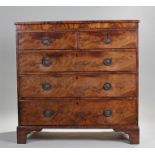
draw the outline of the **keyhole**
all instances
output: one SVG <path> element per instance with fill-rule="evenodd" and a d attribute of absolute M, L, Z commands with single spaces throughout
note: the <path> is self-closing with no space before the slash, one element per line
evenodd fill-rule
<path fill-rule="evenodd" d="M 78 76 L 76 76 L 76 79 L 78 79 Z"/>

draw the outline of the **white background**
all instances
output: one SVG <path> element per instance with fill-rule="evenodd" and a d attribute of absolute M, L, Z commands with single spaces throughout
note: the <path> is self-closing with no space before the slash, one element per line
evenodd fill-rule
<path fill-rule="evenodd" d="M 155 7 L 0 7 L 0 18 L 1 22 L 0 27 L 0 120 L 1 124 L 3 124 L 0 128 L 0 147 L 70 147 L 155 147 L 155 140 L 154 121 L 155 115 L 154 111 L 155 105 L 154 107 L 155 74 L 154 70 L 155 66 L 155 43 L 154 39 L 155 33 L 154 29 L 155 25 Z M 139 34 L 139 53 L 140 71 L 139 69 L 140 77 L 140 101 L 139 103 L 140 111 L 139 115 L 141 136 L 141 145 L 130 145 L 125 141 L 124 143 L 120 140 L 115 141 L 109 140 L 102 140 L 103 136 L 101 132 L 96 134 L 97 138 L 94 138 L 95 134 L 82 134 L 84 136 L 80 136 L 81 134 L 65 133 L 55 134 L 51 135 L 51 139 L 46 140 L 46 135 L 40 136 L 40 139 L 33 138 L 28 141 L 28 144 L 24 145 L 16 145 L 16 134 L 15 132 L 17 124 L 17 113 L 16 72 L 15 29 L 14 22 L 21 21 L 39 21 L 66 20 L 94 20 L 97 19 L 101 20 L 108 19 L 140 19 Z M 53 135 L 56 138 L 52 139 Z"/>

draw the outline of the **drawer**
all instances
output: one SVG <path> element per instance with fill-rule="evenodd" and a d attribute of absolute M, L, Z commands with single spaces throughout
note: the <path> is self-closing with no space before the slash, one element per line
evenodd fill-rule
<path fill-rule="evenodd" d="M 59 52 L 61 51 L 53 52 L 51 51 L 49 52 L 45 50 L 40 52 L 35 51 L 31 51 L 23 53 L 19 53 L 19 73 L 48 72 L 70 71 L 136 71 L 136 52 L 137 51 L 129 49 L 131 50 L 121 50 L 113 51 L 109 50 L 103 51 L 88 51 L 78 52 L 80 51 L 74 52 L 67 51 Z"/>
<path fill-rule="evenodd" d="M 88 126 L 107 125 L 122 125 L 126 124 L 129 125 L 135 123 L 136 123 L 137 118 L 136 109 L 136 104 L 135 100 L 123 99 L 117 99 L 113 100 L 105 99 L 83 99 L 79 100 L 69 99 L 52 99 L 50 100 L 29 100 L 19 101 L 20 111 L 19 110 L 20 120 L 21 125 L 56 125 L 77 126 L 83 126 L 87 125 Z"/>
<path fill-rule="evenodd" d="M 53 73 L 55 74 L 47 75 L 24 75 L 20 76 L 19 81 L 19 88 L 20 92 L 19 93 L 20 97 L 111 97 L 128 96 L 132 96 L 136 95 L 136 74 L 113 74 L 89 73 L 77 74 L 79 73 L 73 74 L 59 74 Z"/>
<path fill-rule="evenodd" d="M 74 49 L 76 45 L 76 36 L 75 32 L 19 32 L 17 37 L 18 43 L 18 49 Z"/>
<path fill-rule="evenodd" d="M 79 45 L 78 45 L 80 49 L 95 49 L 112 48 L 137 48 L 137 32 L 133 30 L 128 31 L 118 30 L 113 30 L 109 31 L 92 31 L 86 32 L 88 31 L 83 31 L 79 32 Z"/>

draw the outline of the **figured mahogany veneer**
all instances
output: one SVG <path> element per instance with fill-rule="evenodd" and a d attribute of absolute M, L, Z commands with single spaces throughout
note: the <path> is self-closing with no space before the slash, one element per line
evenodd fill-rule
<path fill-rule="evenodd" d="M 92 31 L 86 32 L 88 31 L 79 32 L 79 48 L 82 49 L 95 49 L 112 48 L 136 48 L 137 44 L 136 31 L 130 31 L 124 30 L 126 31 L 116 30 L 106 31 L 108 30 L 104 31 Z M 104 43 L 104 39 L 107 35 L 110 39 L 112 41 L 108 44 Z"/>
<path fill-rule="evenodd" d="M 96 20 L 94 21 L 58 21 L 36 22 L 18 22 L 16 23 L 16 27 L 17 31 L 52 31 L 52 30 L 55 31 L 72 30 L 83 30 L 106 29 L 137 29 L 138 27 L 138 20 L 103 20 Z"/>
<path fill-rule="evenodd" d="M 28 134 L 34 131 L 38 132 L 45 128 L 100 128 L 104 129 L 111 128 L 116 132 L 123 132 L 129 135 L 129 140 L 131 144 L 139 144 L 138 111 L 138 20 L 100 20 L 96 21 L 73 21 L 33 22 L 22 22 L 16 23 L 17 42 L 17 69 L 18 109 L 19 120 L 17 130 L 17 144 L 25 144 Z"/>
<path fill-rule="evenodd" d="M 88 74 L 83 75 L 79 74 L 73 75 L 68 74 L 62 75 L 57 74 L 49 75 L 40 75 L 38 76 L 34 75 L 20 76 L 19 79 L 19 88 L 20 92 L 19 93 L 20 97 L 118 97 L 133 96 L 136 92 L 136 75 L 134 74 L 99 74 L 95 73 L 97 74 Z M 51 84 L 51 88 L 48 90 L 44 90 L 42 86 L 42 85 L 46 83 Z M 112 87 L 112 88 L 108 90 L 104 89 L 104 84 L 107 83 L 111 83 Z"/>
<path fill-rule="evenodd" d="M 127 100 L 121 99 L 114 100 L 104 99 L 80 99 L 82 100 L 74 99 L 53 99 L 49 100 L 36 100 L 20 101 L 19 106 L 21 107 L 20 112 L 20 119 L 21 125 L 49 125 L 49 124 L 57 126 L 67 125 L 70 126 L 78 125 L 95 126 L 110 125 L 123 125 L 136 123 L 136 106 L 135 99 L 125 99 Z M 43 115 L 45 110 L 48 110 L 53 112 L 52 116 L 48 117 Z M 104 111 L 110 109 L 112 110 L 112 114 L 108 117 L 104 116 Z"/>
<path fill-rule="evenodd" d="M 41 51 L 32 50 L 19 53 L 19 71 L 21 74 L 24 73 L 35 73 L 36 71 L 45 73 L 50 72 L 74 71 L 131 71 L 136 72 L 136 50 L 134 49 L 130 49 L 126 50 L 112 50 L 92 51 L 84 51 L 86 52 L 81 51 L 77 51 L 73 52 L 69 51 L 49 51 L 45 50 Z M 112 61 L 110 65 L 108 65 L 104 64 L 105 59 L 108 59 L 106 58 L 110 58 Z M 46 58 L 49 62 L 50 60 L 50 65 L 47 67 L 43 62 Z"/>
<path fill-rule="evenodd" d="M 75 32 L 35 32 L 30 32 L 24 33 L 26 32 L 20 32 L 22 33 L 18 33 L 18 48 L 21 49 L 74 49 L 76 46 L 76 36 Z M 48 45 L 44 44 L 43 45 L 43 41 L 46 39 L 50 40 Z"/>

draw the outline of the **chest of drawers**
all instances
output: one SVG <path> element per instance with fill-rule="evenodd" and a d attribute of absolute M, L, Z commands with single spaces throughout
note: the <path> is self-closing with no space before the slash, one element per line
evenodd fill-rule
<path fill-rule="evenodd" d="M 47 22 L 22 22 L 16 23 L 17 67 L 18 109 L 18 115 L 19 117 L 17 131 L 17 143 L 26 143 L 27 134 L 33 131 L 40 131 L 44 128 L 101 128 L 105 129 L 110 128 L 117 132 L 122 132 L 129 135 L 129 140 L 131 144 L 139 144 L 138 113 L 138 20 L 106 20 L 104 21 L 81 21 Z"/>

